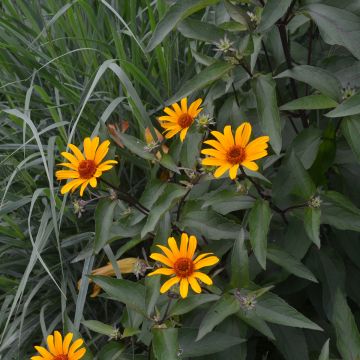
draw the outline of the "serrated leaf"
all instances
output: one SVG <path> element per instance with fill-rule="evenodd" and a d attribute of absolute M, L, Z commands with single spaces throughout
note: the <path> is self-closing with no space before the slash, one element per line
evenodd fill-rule
<path fill-rule="evenodd" d="M 293 0 L 268 0 L 266 3 L 261 16 L 261 20 L 257 28 L 257 32 L 263 32 L 269 29 L 278 20 L 285 14 L 292 1 Z"/>
<path fill-rule="evenodd" d="M 184 83 L 172 98 L 166 101 L 167 106 L 168 105 L 172 104 L 189 95 L 203 88 L 208 86 L 217 80 L 221 78 L 226 74 L 235 66 L 229 63 L 217 61 L 217 62 L 207 67 L 200 72 Z"/>
<path fill-rule="evenodd" d="M 164 16 L 157 25 L 147 46 L 146 51 L 149 52 L 151 51 L 164 40 L 167 35 L 174 29 L 179 22 L 194 13 L 210 5 L 216 4 L 220 0 L 181 0 L 183 1 L 178 1 L 173 5 L 172 5 Z"/>
<path fill-rule="evenodd" d="M 347 117 L 346 117 L 342 120 L 341 127 L 342 132 L 347 142 L 351 148 L 352 151 L 356 157 L 357 161 L 360 162 L 360 141 L 359 143 L 360 135 L 360 115 L 355 116 Z"/>
<path fill-rule="evenodd" d="M 285 104 L 280 107 L 280 110 L 304 110 L 323 109 L 334 108 L 339 104 L 335 100 L 325 95 L 320 94 L 318 95 L 311 95 L 296 99 Z"/>
<path fill-rule="evenodd" d="M 145 303 L 145 287 L 139 283 L 134 282 L 122 279 L 116 279 L 104 276 L 90 276 L 90 278 L 106 292 L 110 297 L 115 299 L 127 305 L 128 307 L 137 311 L 144 315 L 146 314 Z"/>
<path fill-rule="evenodd" d="M 307 234 L 313 243 L 319 248 L 320 248 L 320 235 L 321 213 L 321 209 L 319 208 L 310 208 L 310 207 L 305 209 L 304 218 L 304 222 L 305 230 Z"/>
<path fill-rule="evenodd" d="M 245 244 L 245 238 L 244 231 L 242 228 L 237 238 L 234 243 L 231 255 L 231 286 L 234 288 L 238 288 L 247 287 L 249 283 L 249 262 L 247 250 Z"/>
<path fill-rule="evenodd" d="M 291 255 L 280 249 L 272 246 L 267 249 L 267 258 L 274 263 L 284 268 L 285 270 L 294 275 L 317 283 L 318 281 L 310 270 L 297 259 Z"/>
<path fill-rule="evenodd" d="M 198 294 L 196 295 L 190 295 L 186 298 L 179 301 L 173 306 L 170 312 L 171 317 L 172 316 L 185 314 L 189 312 L 206 303 L 212 302 L 218 300 L 220 296 L 213 294 Z"/>
<path fill-rule="evenodd" d="M 122 142 L 127 149 L 128 149 L 133 153 L 146 160 L 149 160 L 156 161 L 156 157 L 151 153 L 147 151 L 145 151 L 145 149 L 147 145 L 142 141 L 130 135 L 118 132 L 120 133 L 116 134 L 119 136 Z"/>
<path fill-rule="evenodd" d="M 155 228 L 162 215 L 166 212 L 172 207 L 176 200 L 184 196 L 187 191 L 185 187 L 180 186 L 176 184 L 167 184 L 165 189 L 162 194 L 156 202 L 150 212 L 148 216 L 147 221 L 142 230 L 141 235 L 143 238 L 148 232 L 152 232 Z"/>
<path fill-rule="evenodd" d="M 343 359 L 356 359 L 360 358 L 360 334 L 356 324 L 355 319 L 347 302 L 345 297 L 341 291 L 337 290 L 335 297 L 331 321 L 335 327 L 337 342 L 337 347 Z"/>
<path fill-rule="evenodd" d="M 282 147 L 281 128 L 279 109 L 277 103 L 276 84 L 271 75 L 260 75 L 252 80 L 252 86 L 255 94 L 257 106 L 257 110 L 263 133 L 270 137 L 270 143 L 276 154 L 279 155 Z"/>
<path fill-rule="evenodd" d="M 179 347 L 178 342 L 178 329 L 174 328 L 152 328 L 153 340 L 152 342 L 154 355 L 157 360 L 178 360 L 178 355 L 177 357 Z"/>
<path fill-rule="evenodd" d="M 237 299 L 232 295 L 228 294 L 224 294 L 208 311 L 200 324 L 198 334 L 196 340 L 197 341 L 201 340 L 204 336 L 213 330 L 215 326 L 221 323 L 225 319 L 229 316 L 236 313 L 239 309 L 240 305 Z"/>
<path fill-rule="evenodd" d="M 300 65 L 294 67 L 290 70 L 286 70 L 275 77 L 275 79 L 280 78 L 289 77 L 299 81 L 304 82 L 308 84 L 315 89 L 319 90 L 323 94 L 337 101 L 341 98 L 341 85 L 338 79 L 330 72 L 326 70 L 321 68 L 308 65 Z"/>
<path fill-rule="evenodd" d="M 331 118 L 333 118 L 342 117 L 355 115 L 360 113 L 360 93 L 357 93 L 344 101 L 333 110 L 324 115 Z"/>
<path fill-rule="evenodd" d="M 113 201 L 109 199 L 101 199 L 98 203 L 95 212 L 95 229 L 94 250 L 97 254 L 107 243 L 111 237 L 111 230 L 113 223 L 114 214 L 115 208 L 117 204 L 117 201 Z"/>
<path fill-rule="evenodd" d="M 255 203 L 254 207 L 251 209 L 249 217 L 249 225 L 250 231 L 249 233 L 251 245 L 254 252 L 256 258 L 264 270 L 266 267 L 267 239 L 271 217 L 271 210 L 268 201 L 260 199 L 258 199 Z"/>

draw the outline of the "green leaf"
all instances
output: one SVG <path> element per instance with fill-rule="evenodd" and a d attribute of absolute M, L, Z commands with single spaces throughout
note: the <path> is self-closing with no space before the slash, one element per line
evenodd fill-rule
<path fill-rule="evenodd" d="M 120 138 L 126 148 L 127 148 L 133 153 L 144 159 L 149 160 L 156 161 L 156 157 L 151 153 L 147 151 L 145 151 L 145 149 L 147 145 L 142 141 L 130 135 L 118 132 L 117 134 Z"/>
<path fill-rule="evenodd" d="M 258 199 L 255 203 L 254 207 L 251 209 L 249 217 L 249 223 L 250 233 L 249 231 L 250 240 L 255 256 L 262 268 L 265 269 L 266 267 L 267 240 L 267 234 L 268 234 L 271 217 L 271 212 L 268 201 L 260 199 Z"/>
<path fill-rule="evenodd" d="M 236 313 L 236 316 L 243 321 L 243 322 L 252 327 L 267 337 L 272 340 L 275 340 L 275 337 L 270 328 L 265 321 L 258 316 L 254 311 L 250 311 L 244 310 L 240 308 L 239 312 Z"/>
<path fill-rule="evenodd" d="M 223 215 L 236 211 L 241 210 L 249 209 L 253 207 L 255 201 L 252 197 L 245 195 L 240 194 L 234 190 L 225 189 L 216 193 L 207 200 L 206 200 L 202 206 L 204 208 L 211 206 L 215 211 Z"/>
<path fill-rule="evenodd" d="M 162 215 L 169 210 L 178 199 L 185 195 L 188 190 L 184 187 L 180 186 L 176 184 L 170 184 L 172 183 L 166 185 L 166 187 L 162 194 L 156 202 L 150 212 L 148 216 L 147 221 L 142 230 L 141 235 L 143 237 L 148 233 L 153 231 L 155 228 Z"/>
<path fill-rule="evenodd" d="M 82 321 L 82 324 L 89 329 L 97 333 L 105 335 L 109 337 L 110 337 L 114 336 L 116 332 L 116 328 L 110 325 L 102 323 L 102 322 L 94 320 L 88 320 L 86 321 Z"/>
<path fill-rule="evenodd" d="M 188 18 L 180 23 L 176 29 L 185 37 L 211 43 L 219 42 L 219 40 L 224 38 L 226 34 L 224 30 L 220 28 L 213 24 L 194 19 Z"/>
<path fill-rule="evenodd" d="M 180 170 L 179 169 L 172 157 L 168 154 L 162 154 L 160 161 L 159 161 L 162 166 L 178 174 L 180 174 Z"/>
<path fill-rule="evenodd" d="M 278 20 L 285 14 L 292 1 L 293 0 L 268 0 L 266 3 L 261 16 L 261 20 L 257 28 L 257 32 L 263 32 L 269 29 Z"/>
<path fill-rule="evenodd" d="M 285 104 L 280 107 L 280 110 L 305 110 L 322 109 L 335 108 L 338 104 L 336 101 L 329 97 L 321 94 L 317 95 L 311 95 L 296 99 Z"/>
<path fill-rule="evenodd" d="M 237 299 L 232 295 L 228 294 L 224 294 L 208 311 L 200 324 L 200 325 L 196 341 L 198 341 L 203 338 L 206 334 L 210 333 L 214 328 L 216 326 L 229 316 L 236 313 L 240 309 L 240 305 Z"/>
<path fill-rule="evenodd" d="M 119 357 L 124 351 L 126 349 L 126 345 L 118 342 L 112 341 L 103 346 L 98 354 L 99 360 L 119 359 L 119 360 L 123 358 Z"/>
<path fill-rule="evenodd" d="M 322 201 L 321 208 L 322 209 L 321 216 L 321 223 L 327 224 L 333 226 L 338 229 L 343 230 L 351 230 L 355 231 L 360 232 L 360 209 L 355 206 L 350 200 L 343 195 L 334 191 L 326 191 L 321 197 Z"/>
<path fill-rule="evenodd" d="M 270 143 L 276 154 L 279 155 L 282 147 L 282 145 L 280 115 L 277 103 L 276 84 L 271 75 L 261 75 L 252 80 L 252 86 L 256 97 L 257 109 L 258 114 L 262 130 L 264 134 L 270 136 Z"/>
<path fill-rule="evenodd" d="M 238 288 L 247 287 L 249 283 L 249 262 L 248 255 L 244 240 L 245 240 L 244 231 L 242 228 L 237 238 L 234 243 L 231 255 L 231 286 L 234 288 Z"/>
<path fill-rule="evenodd" d="M 109 199 L 101 199 L 98 203 L 95 212 L 95 231 L 94 250 L 96 254 L 107 244 L 111 237 L 111 229 L 113 222 L 115 208 L 117 204 L 117 201 L 113 201 Z"/>
<path fill-rule="evenodd" d="M 214 294 L 198 294 L 196 295 L 190 295 L 186 298 L 179 301 L 174 305 L 170 311 L 170 315 L 172 316 L 185 314 L 189 312 L 206 303 L 215 301 L 219 299 L 219 296 Z"/>
<path fill-rule="evenodd" d="M 145 303 L 145 288 L 142 284 L 122 279 L 116 279 L 104 276 L 89 276 L 92 280 L 104 290 L 110 297 L 127 305 L 128 307 L 137 311 L 144 315 L 146 314 Z"/>
<path fill-rule="evenodd" d="M 324 4 L 311 4 L 302 9 L 313 19 L 313 20 L 319 28 L 322 37 L 325 42 L 331 45 L 341 45 L 348 49 L 357 59 L 360 59 L 360 50 L 358 45 L 360 41 L 360 17 L 349 11 L 336 7 L 328 6 Z"/>
<path fill-rule="evenodd" d="M 342 132 L 347 142 L 351 148 L 352 151 L 356 157 L 357 161 L 360 162 L 360 141 L 359 143 L 360 135 L 360 115 L 356 116 L 347 117 L 342 120 L 341 127 Z"/>
<path fill-rule="evenodd" d="M 157 360 L 178 360 L 178 352 L 179 348 L 178 341 L 178 329 L 174 328 L 152 328 L 153 339 L 153 343 L 152 341 L 154 355 Z"/>
<path fill-rule="evenodd" d="M 319 208 L 311 208 L 309 207 L 305 209 L 304 220 L 304 222 L 305 230 L 308 236 L 314 244 L 316 244 L 319 249 L 320 247 L 320 235 L 321 213 L 321 209 Z"/>
<path fill-rule="evenodd" d="M 249 17 L 245 10 L 234 5 L 227 0 L 225 0 L 224 3 L 226 9 L 231 18 L 237 22 L 245 27 L 245 29 L 248 29 L 250 21 Z"/>
<path fill-rule="evenodd" d="M 255 307 L 255 311 L 258 316 L 264 320 L 273 323 L 286 326 L 303 328 L 315 330 L 322 330 L 319 326 L 304 316 L 295 309 L 288 304 L 282 299 L 276 295 L 268 292 L 257 299 L 257 302 Z"/>
<path fill-rule="evenodd" d="M 336 332 L 337 343 L 337 347 L 343 359 L 356 359 L 360 358 L 360 334 L 356 324 L 355 319 L 346 301 L 346 298 L 340 290 L 337 290 L 335 297 L 332 316 L 331 320 Z"/>
<path fill-rule="evenodd" d="M 179 222 L 179 226 L 182 228 L 198 231 L 200 233 L 206 238 L 213 240 L 234 239 L 238 236 L 238 234 L 241 229 L 241 225 L 223 216 L 222 216 L 210 209 L 204 210 L 199 209 L 199 203 L 194 201 L 194 202 L 187 203 L 182 212 Z"/>
<path fill-rule="evenodd" d="M 245 340 L 241 338 L 233 336 L 217 331 L 210 332 L 206 336 L 199 340 L 195 340 L 198 329 L 186 328 L 180 328 L 179 331 L 179 340 L 180 346 L 182 350 L 182 356 L 189 358 L 207 355 L 211 355 L 225 350 L 233 346 L 243 343 Z"/>
<path fill-rule="evenodd" d="M 324 115 L 331 118 L 343 117 L 348 116 L 355 115 L 360 113 L 360 92 L 356 94 L 347 99 L 339 105 L 333 110 Z"/>
<path fill-rule="evenodd" d="M 217 61 L 217 62 L 207 67 L 197 74 L 193 76 L 191 80 L 186 81 L 171 99 L 167 100 L 166 103 L 168 105 L 172 104 L 189 95 L 203 88 L 208 86 L 217 80 L 221 78 L 231 70 L 235 67 L 231 63 Z"/>
<path fill-rule="evenodd" d="M 194 13 L 210 5 L 216 4 L 220 0 L 181 0 L 183 1 L 178 1 L 172 6 L 169 9 L 165 15 L 160 21 L 156 27 L 148 44 L 146 50 L 148 52 L 152 51 L 155 47 L 161 43 L 164 39 L 176 26 L 179 22 Z"/>
<path fill-rule="evenodd" d="M 272 246 L 267 249 L 267 258 L 274 263 L 282 267 L 287 271 L 292 274 L 301 278 L 309 280 L 313 282 L 318 282 L 317 280 L 311 271 L 297 259 L 288 253 L 278 248 Z"/>
<path fill-rule="evenodd" d="M 285 71 L 276 76 L 275 79 L 289 77 L 299 81 L 304 82 L 308 84 L 315 89 L 319 90 L 323 94 L 337 101 L 341 98 L 341 85 L 338 79 L 330 72 L 321 68 L 307 65 L 300 65 L 296 66 L 290 70 Z"/>
<path fill-rule="evenodd" d="M 319 357 L 318 360 L 330 360 L 329 355 L 329 343 L 330 339 L 328 339 L 323 346 L 323 348 L 322 349 Z"/>

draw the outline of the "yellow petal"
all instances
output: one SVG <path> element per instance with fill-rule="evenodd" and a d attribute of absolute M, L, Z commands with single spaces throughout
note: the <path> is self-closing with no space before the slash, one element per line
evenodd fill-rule
<path fill-rule="evenodd" d="M 214 176 L 217 178 L 222 176 L 231 166 L 230 164 L 226 164 L 221 166 L 214 172 Z"/>
<path fill-rule="evenodd" d="M 251 123 L 245 122 L 239 126 L 236 131 L 235 138 L 235 140 L 236 144 L 244 148 L 248 143 L 251 135 L 252 128 L 250 124 Z"/>
<path fill-rule="evenodd" d="M 63 343 L 63 354 L 68 354 L 69 347 L 72 339 L 73 337 L 73 333 L 69 332 L 65 337 Z"/>
<path fill-rule="evenodd" d="M 49 335 L 47 338 L 47 345 L 49 350 L 53 355 L 57 355 L 58 354 L 55 347 L 54 342 L 54 337 L 53 335 Z"/>
<path fill-rule="evenodd" d="M 160 275 L 165 275 L 169 276 L 174 274 L 176 272 L 172 269 L 166 268 L 160 268 L 148 274 L 147 275 L 147 276 Z"/>
<path fill-rule="evenodd" d="M 33 356 L 29 359 L 32 360 L 45 360 L 47 359 L 41 356 Z M 50 359 L 54 359 L 52 358 L 47 358 Z"/>
<path fill-rule="evenodd" d="M 194 276 L 190 276 L 189 278 L 188 276 L 188 280 L 190 285 L 194 292 L 199 293 L 201 293 L 201 288 L 198 282 Z"/>
<path fill-rule="evenodd" d="M 85 160 L 85 158 L 83 154 L 78 147 L 72 144 L 68 144 L 68 146 L 73 152 L 78 160 L 79 161 Z"/>
<path fill-rule="evenodd" d="M 187 279 L 188 278 L 182 278 L 180 284 L 180 294 L 182 298 L 186 298 L 188 294 L 188 289 L 189 283 Z"/>
<path fill-rule="evenodd" d="M 213 147 L 221 152 L 226 152 L 226 148 L 222 146 L 222 145 L 219 141 L 215 140 L 207 140 L 203 142 L 205 143 L 203 144 L 205 144 L 209 145 Z"/>
<path fill-rule="evenodd" d="M 173 253 L 166 247 L 162 245 L 155 245 L 158 247 L 163 251 L 167 258 L 169 258 L 173 263 L 174 261 L 175 263 L 176 259 Z"/>
<path fill-rule="evenodd" d="M 65 184 L 61 189 L 61 194 L 64 194 L 72 190 L 73 191 L 85 181 L 87 180 L 81 179 L 75 179 Z"/>
<path fill-rule="evenodd" d="M 182 113 L 180 106 L 179 107 L 178 103 L 175 103 L 171 105 L 178 116 L 180 116 Z"/>
<path fill-rule="evenodd" d="M 71 179 L 75 179 L 80 177 L 80 176 L 79 172 L 72 170 L 59 170 L 55 172 L 57 173 L 56 174 L 57 180 Z"/>
<path fill-rule="evenodd" d="M 173 122 L 176 121 L 177 117 L 175 118 L 174 116 L 164 115 L 166 116 L 162 116 L 158 117 L 158 120 L 163 121 Z M 153 140 L 154 139 L 150 140 L 153 141 Z"/>
<path fill-rule="evenodd" d="M 234 180 L 236 178 L 238 169 L 239 168 L 239 164 L 236 164 L 232 166 L 229 171 L 229 175 L 232 180 Z"/>
<path fill-rule="evenodd" d="M 78 166 L 75 165 L 71 163 L 60 163 L 56 165 L 60 166 L 64 166 L 76 171 L 78 170 Z"/>
<path fill-rule="evenodd" d="M 255 162 L 247 161 L 243 161 L 241 165 L 249 169 L 250 170 L 254 171 L 258 171 L 259 167 L 258 166 Z"/>
<path fill-rule="evenodd" d="M 177 127 L 165 134 L 165 138 L 168 139 L 172 138 L 173 137 L 179 132 L 183 129 L 179 126 L 177 126 Z"/>
<path fill-rule="evenodd" d="M 55 348 L 57 352 L 57 354 L 62 354 L 63 347 L 62 340 L 62 336 L 60 332 L 59 331 L 55 331 L 54 334 L 54 342 Z"/>
<path fill-rule="evenodd" d="M 189 127 L 182 129 L 180 133 L 180 138 L 181 142 L 183 142 L 186 136 L 187 132 L 189 128 Z"/>
<path fill-rule="evenodd" d="M 182 98 L 181 101 L 181 109 L 183 113 L 187 113 L 188 112 L 187 105 L 187 98 Z"/>
<path fill-rule="evenodd" d="M 195 117 L 194 114 L 194 112 L 196 112 L 198 108 L 201 104 L 202 103 L 202 99 L 200 98 L 196 100 L 190 105 L 190 106 L 188 110 L 188 112 L 191 116 Z"/>
<path fill-rule="evenodd" d="M 87 159 L 91 159 L 92 151 L 92 147 L 91 149 L 92 142 L 90 138 L 91 137 L 86 137 L 83 142 L 85 157 Z"/>
<path fill-rule="evenodd" d="M 97 148 L 94 160 L 96 165 L 99 165 L 104 158 L 107 154 L 109 149 L 110 142 L 111 141 L 107 140 L 103 142 L 102 142 L 98 148 Z"/>
<path fill-rule="evenodd" d="M 260 137 L 259 137 L 250 142 L 246 147 L 246 151 L 252 151 L 256 149 L 261 146 L 261 147 L 268 142 L 269 142 L 270 139 L 269 136 L 262 136 Z"/>
<path fill-rule="evenodd" d="M 235 144 L 234 139 L 232 132 L 232 128 L 231 125 L 226 125 L 224 129 L 224 135 L 226 139 L 227 143 L 229 146 L 233 146 Z"/>
<path fill-rule="evenodd" d="M 77 167 L 79 166 L 79 162 L 75 156 L 67 152 L 62 152 L 61 155 L 69 161 L 75 166 Z"/>
<path fill-rule="evenodd" d="M 232 145 L 228 144 L 228 143 L 226 138 L 224 134 L 218 131 L 212 131 L 211 134 L 213 136 L 217 139 L 225 150 L 226 150 Z"/>
<path fill-rule="evenodd" d="M 43 347 L 39 346 L 36 346 L 34 347 L 43 358 L 48 359 L 53 359 L 53 357 L 49 351 Z"/>
<path fill-rule="evenodd" d="M 188 241 L 189 239 L 187 234 L 186 233 L 182 233 L 181 237 L 180 252 L 180 256 L 183 257 L 187 257 L 187 253 Z"/>
<path fill-rule="evenodd" d="M 211 149 L 204 149 L 200 152 L 205 155 L 209 155 L 222 160 L 226 160 L 226 153 L 218 151 L 219 150 Z"/>
<path fill-rule="evenodd" d="M 196 250 L 197 246 L 197 240 L 195 236 L 193 235 L 191 235 L 189 239 L 189 242 L 187 256 L 188 258 L 192 259 Z"/>
<path fill-rule="evenodd" d="M 194 265 L 195 270 L 196 270 L 200 269 L 204 267 L 211 266 L 219 262 L 219 258 L 215 256 L 210 256 L 208 257 L 203 259 L 199 261 L 195 264 Z"/>
<path fill-rule="evenodd" d="M 168 244 L 172 252 L 176 258 L 179 258 L 181 255 L 175 239 L 174 237 L 169 237 L 168 240 Z"/>
<path fill-rule="evenodd" d="M 88 185 L 90 181 L 91 180 L 84 180 L 86 181 L 82 183 L 80 190 L 80 195 L 82 198 L 84 191 Z"/>
<path fill-rule="evenodd" d="M 204 253 L 199 255 L 198 255 L 194 261 L 194 263 L 196 263 L 205 257 L 209 255 L 211 255 L 214 253 Z"/>
<path fill-rule="evenodd" d="M 84 342 L 83 339 L 77 339 L 71 346 L 69 350 L 69 354 L 68 352 L 69 357 L 73 356 L 73 355 L 75 352 L 83 343 Z"/>
<path fill-rule="evenodd" d="M 178 277 L 174 277 L 168 280 L 162 285 L 160 289 L 160 293 L 164 293 L 168 291 L 173 285 L 177 284 L 180 280 L 180 278 Z"/>
<path fill-rule="evenodd" d="M 85 354 L 86 352 L 86 348 L 82 348 L 80 349 L 73 354 L 71 359 L 69 360 L 78 360 L 82 358 Z"/>
<path fill-rule="evenodd" d="M 163 255 L 158 253 L 152 253 L 150 256 L 150 258 L 156 261 L 158 261 L 172 268 L 173 266 L 173 265 L 172 261 Z"/>
<path fill-rule="evenodd" d="M 97 179 L 94 177 L 92 177 L 89 181 L 91 187 L 95 188 L 97 185 Z"/>
<path fill-rule="evenodd" d="M 166 107 L 163 111 L 170 116 L 177 119 L 178 116 L 177 116 L 176 112 L 171 109 L 172 108 Z"/>
<path fill-rule="evenodd" d="M 211 157 L 207 158 L 202 159 L 202 165 L 209 166 L 220 166 L 227 165 L 227 162 L 224 160 L 219 159 Z"/>
<path fill-rule="evenodd" d="M 246 157 L 246 161 L 250 161 L 257 160 L 266 156 L 267 156 L 268 152 L 265 150 L 258 152 L 254 152 L 247 155 Z"/>
<path fill-rule="evenodd" d="M 208 285 L 212 285 L 213 283 L 212 279 L 207 275 L 201 272 L 194 272 L 192 276 L 194 276 L 194 277 L 199 279 L 204 283 Z"/>

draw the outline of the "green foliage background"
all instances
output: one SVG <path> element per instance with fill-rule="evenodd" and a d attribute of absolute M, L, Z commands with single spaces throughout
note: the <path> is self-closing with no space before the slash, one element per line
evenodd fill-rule
<path fill-rule="evenodd" d="M 40 343 L 54 329 L 73 331 L 84 338 L 88 348 L 86 359 L 283 359 L 296 360 L 319 359 L 360 360 L 359 308 L 360 250 L 360 193 L 359 189 L 360 133 L 360 6 L 357 0 L 177 0 L 115 0 L 79 1 L 2 0 L 0 6 L 0 155 L 1 167 L 0 249 L 0 359 L 25 359 L 34 354 L 32 346 Z M 216 121 L 209 130 L 250 121 L 256 136 L 267 134 L 271 139 L 271 154 L 261 162 L 261 170 L 232 182 L 229 178 L 214 179 L 211 174 L 203 174 L 199 163 L 201 142 L 208 130 L 199 131 L 195 125 L 183 145 L 176 139 L 166 142 L 171 152 L 160 161 L 144 148 L 144 128 L 158 126 L 156 118 L 164 107 L 186 96 L 204 98 L 205 112 Z M 159 294 L 160 278 L 139 277 L 93 278 L 106 291 L 95 300 L 88 296 L 88 275 L 93 269 L 123 257 L 149 255 L 153 244 L 165 242 L 170 233 L 179 236 L 179 229 L 198 236 L 201 251 L 213 251 L 222 261 L 211 273 L 215 284 L 202 294 L 173 300 L 167 312 L 168 296 Z M 151 213 L 143 215 L 122 200 L 110 200 L 106 186 L 97 189 L 107 198 L 90 203 L 80 220 L 74 213 L 70 196 L 59 196 L 59 183 L 54 180 L 54 170 L 68 142 L 79 145 L 86 136 L 98 134 L 104 139 L 110 137 L 106 126 L 123 120 L 129 121 L 129 129 L 122 138 L 126 148 L 112 147 L 112 155 L 120 158 L 120 166 L 105 175 L 105 179 L 138 199 Z M 236 51 L 216 51 L 225 35 Z M 314 207 L 314 200 L 321 200 L 321 207 Z M 82 278 L 82 285 L 77 292 L 77 280 Z"/>

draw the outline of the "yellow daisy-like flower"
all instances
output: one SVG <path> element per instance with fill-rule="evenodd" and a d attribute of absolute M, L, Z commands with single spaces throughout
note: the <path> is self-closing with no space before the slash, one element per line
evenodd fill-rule
<path fill-rule="evenodd" d="M 195 236 L 188 236 L 185 232 L 181 236 L 180 250 L 178 247 L 175 238 L 173 237 L 168 238 L 168 247 L 157 245 L 165 255 L 158 253 L 153 253 L 149 256 L 153 259 L 160 262 L 167 266 L 167 267 L 160 268 L 148 274 L 148 276 L 159 275 L 159 274 L 171 276 L 171 278 L 164 283 L 160 289 L 160 293 L 164 293 L 170 289 L 175 284 L 180 283 L 180 294 L 182 298 L 186 298 L 188 294 L 188 286 L 190 285 L 194 292 L 201 293 L 201 288 L 197 280 L 198 279 L 208 285 L 212 285 L 213 281 L 209 276 L 197 270 L 207 266 L 211 266 L 219 262 L 219 258 L 215 256 L 207 256 L 213 253 L 205 253 L 198 256 L 193 260 L 197 245 L 197 240 Z"/>
<path fill-rule="evenodd" d="M 189 107 L 187 105 L 187 98 L 183 98 L 181 101 L 181 108 L 177 102 L 171 105 L 173 109 L 166 107 L 163 111 L 168 115 L 159 117 L 160 124 L 165 130 L 165 137 L 169 139 L 176 135 L 176 134 L 180 132 L 180 138 L 183 143 L 186 136 L 187 132 L 189 128 L 192 124 L 197 116 L 203 109 L 199 107 L 202 102 L 202 99 L 198 99 L 192 103 L 191 103 Z"/>
<path fill-rule="evenodd" d="M 49 335 L 47 338 L 47 345 L 48 349 L 40 346 L 35 346 L 35 350 L 40 354 L 32 357 L 31 356 L 31 360 L 79 360 L 84 356 L 86 352 L 86 348 L 80 348 L 83 344 L 83 339 L 79 339 L 75 340 L 71 346 L 70 345 L 73 337 L 73 333 L 67 333 L 63 340 L 61 333 L 55 330 L 54 335 Z"/>
<path fill-rule="evenodd" d="M 79 148 L 72 144 L 67 144 L 74 154 L 74 155 L 68 152 L 63 152 L 60 154 L 70 162 L 68 163 L 61 163 L 57 165 L 68 167 L 71 170 L 60 170 L 56 172 L 57 180 L 74 179 L 64 185 L 61 190 L 61 193 L 64 194 L 70 191 L 75 191 L 80 185 L 80 196 L 82 196 L 86 187 L 90 184 L 93 188 L 97 186 L 97 178 L 101 176 L 103 172 L 111 169 L 118 162 L 114 160 L 108 160 L 102 163 L 102 161 L 108 153 L 110 141 L 106 140 L 99 145 L 100 137 L 95 137 L 92 141 L 89 137 L 85 138 L 83 143 L 84 147 L 84 154 Z"/>
<path fill-rule="evenodd" d="M 236 129 L 235 137 L 234 138 L 231 126 L 225 126 L 224 133 L 217 131 L 212 131 L 211 134 L 218 140 L 208 140 L 203 142 L 213 147 L 213 149 L 209 148 L 202 150 L 200 153 L 211 156 L 201 160 L 204 166 L 218 166 L 214 174 L 215 177 L 219 177 L 229 170 L 229 175 L 231 179 L 235 179 L 240 165 L 243 166 L 253 171 L 257 171 L 260 167 L 253 161 L 265 157 L 268 153 L 266 149 L 268 148 L 269 136 L 261 136 L 249 143 L 252 129 L 250 123 L 245 122 Z"/>

